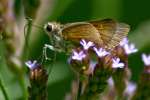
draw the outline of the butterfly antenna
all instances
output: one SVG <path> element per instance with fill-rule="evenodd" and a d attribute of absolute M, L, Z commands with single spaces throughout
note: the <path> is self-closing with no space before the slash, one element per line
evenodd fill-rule
<path fill-rule="evenodd" d="M 43 29 L 44 24 L 43 26 L 41 25 L 34 24 L 32 19 L 30 17 L 26 17 L 27 22 L 24 27 L 24 32 L 25 42 L 24 51 L 27 52 L 25 51 L 29 49 L 28 39 L 29 41 L 29 36 L 31 32 L 33 26 L 36 27 L 36 28 L 41 30 L 44 31 L 44 27 Z"/>

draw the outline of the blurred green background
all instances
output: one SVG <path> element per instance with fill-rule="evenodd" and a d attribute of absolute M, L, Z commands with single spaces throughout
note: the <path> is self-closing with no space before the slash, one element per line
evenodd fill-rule
<path fill-rule="evenodd" d="M 139 50 L 139 52 L 130 56 L 129 57 L 129 66 L 132 72 L 132 80 L 137 81 L 139 77 L 139 73 L 143 70 L 143 63 L 141 60 L 141 53 L 145 52 L 150 54 L 150 13 L 148 12 L 150 8 L 149 3 L 150 5 L 150 0 L 41 0 L 39 3 L 39 0 L 14 0 L 13 5 L 14 3 L 14 10 L 17 23 L 22 19 L 23 13 L 24 8 L 29 14 L 25 14 L 32 17 L 36 24 L 41 26 L 49 21 L 56 21 L 62 23 L 81 21 L 86 21 L 90 20 L 99 19 L 110 18 L 115 19 L 121 22 L 125 22 L 131 26 L 131 30 L 129 34 L 129 40 L 134 43 Z M 69 93 L 74 75 L 73 72 L 67 62 L 68 57 L 64 54 L 60 53 L 61 54 L 57 54 L 57 58 L 51 73 L 49 77 L 49 85 L 48 90 L 49 94 L 49 100 L 64 100 L 66 93 Z M 21 86 L 18 81 L 18 73 L 14 74 L 9 69 L 4 58 L 5 47 L 1 39 L 0 46 L 0 79 L 2 80 L 5 87 L 8 93 L 10 100 L 22 100 L 24 93 L 21 91 L 26 88 L 28 84 L 27 78 L 27 74 L 25 74 L 25 78 Z M 40 29 L 33 27 L 33 29 L 28 40 L 30 45 L 28 59 L 37 59 L 41 55 L 43 46 L 45 43 L 49 43 L 49 39 L 45 32 Z M 4 100 L 2 92 L 0 90 L 0 100 Z M 37 11 L 34 17 L 32 15 L 35 10 Z M 51 65 L 47 64 L 46 68 L 51 67 Z M 33 9 L 35 8 L 39 5 L 38 9 Z M 22 7 L 24 3 L 25 8 Z M 23 89 L 22 86 L 26 86 Z"/>

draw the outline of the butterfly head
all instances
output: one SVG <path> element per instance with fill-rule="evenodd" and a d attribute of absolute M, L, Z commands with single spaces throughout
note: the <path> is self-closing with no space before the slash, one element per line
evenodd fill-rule
<path fill-rule="evenodd" d="M 61 25 L 59 23 L 53 22 L 48 22 L 48 23 L 44 25 L 44 28 L 47 33 L 49 36 L 54 35 L 59 35 L 59 34 L 61 30 Z"/>

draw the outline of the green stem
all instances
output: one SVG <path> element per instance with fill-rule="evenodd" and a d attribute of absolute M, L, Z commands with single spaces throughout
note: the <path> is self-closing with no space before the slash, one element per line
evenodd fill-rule
<path fill-rule="evenodd" d="M 5 98 L 5 100 L 9 100 L 8 97 L 8 96 L 5 89 L 3 84 L 0 78 L 0 86 Z"/>
<path fill-rule="evenodd" d="M 27 99 L 28 96 L 26 87 L 27 87 L 25 83 L 24 77 L 22 76 L 21 75 L 19 82 L 20 82 L 20 86 L 21 86 L 23 92 L 23 96 L 24 100 L 28 100 Z"/>
<path fill-rule="evenodd" d="M 79 79 L 78 91 L 77 98 L 77 100 L 80 100 L 81 93 L 82 87 L 82 83 Z"/>

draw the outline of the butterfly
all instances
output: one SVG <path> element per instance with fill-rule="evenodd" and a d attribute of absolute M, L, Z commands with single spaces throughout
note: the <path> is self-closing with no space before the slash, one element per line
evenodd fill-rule
<path fill-rule="evenodd" d="M 102 19 L 104 20 L 99 20 L 84 22 L 79 22 L 63 24 L 58 23 L 54 22 L 48 22 L 44 27 L 44 28 L 51 39 L 52 43 L 52 44 L 49 48 L 60 51 L 63 49 L 61 48 L 71 48 L 67 45 L 72 44 L 79 44 L 81 39 L 83 39 L 87 41 L 91 41 L 95 43 L 95 44 L 108 50 L 111 50 L 118 45 L 123 38 L 127 37 L 127 35 L 130 29 L 130 26 L 127 24 L 118 22 L 114 20 L 110 19 Z M 58 48 L 60 49 L 57 49 Z"/>

